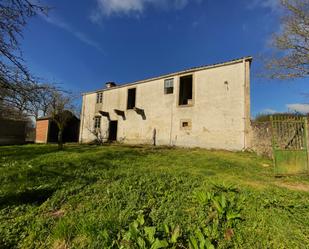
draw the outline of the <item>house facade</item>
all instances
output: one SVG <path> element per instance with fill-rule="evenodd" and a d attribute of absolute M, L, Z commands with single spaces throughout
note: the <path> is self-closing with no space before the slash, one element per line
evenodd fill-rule
<path fill-rule="evenodd" d="M 113 83 L 107 83 L 105 89 L 83 94 L 80 130 L 80 143 L 87 143 L 93 141 L 99 133 L 105 140 L 116 141 L 131 144 L 150 144 L 191 147 L 200 147 L 213 149 L 241 150 L 250 147 L 250 68 L 252 57 L 245 57 L 236 60 L 205 66 L 198 67 L 158 77 L 117 86 Z"/>

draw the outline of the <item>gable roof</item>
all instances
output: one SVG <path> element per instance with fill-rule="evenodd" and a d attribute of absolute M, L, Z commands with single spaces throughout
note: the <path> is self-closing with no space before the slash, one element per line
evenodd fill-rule
<path fill-rule="evenodd" d="M 251 62 L 253 58 L 252 56 L 245 56 L 247 57 L 243 57 L 224 62 L 199 66 L 190 68 L 175 72 L 158 76 L 141 80 L 129 83 L 127 83 L 119 85 L 109 88 L 105 88 L 93 91 L 82 93 L 82 95 L 84 95 L 105 91 L 107 91 L 120 88 L 134 85 L 144 83 L 155 80 L 176 76 L 182 74 L 184 74 L 198 71 L 212 68 L 224 66 L 242 62 L 245 61 L 249 61 Z"/>
<path fill-rule="evenodd" d="M 46 115 L 46 116 L 39 117 L 35 120 L 37 121 L 46 120 L 52 120 L 52 116 L 50 115 Z M 66 110 L 65 110 L 65 112 L 70 112 L 72 114 L 72 118 L 78 119 L 79 121 L 79 119 L 72 111 Z"/>

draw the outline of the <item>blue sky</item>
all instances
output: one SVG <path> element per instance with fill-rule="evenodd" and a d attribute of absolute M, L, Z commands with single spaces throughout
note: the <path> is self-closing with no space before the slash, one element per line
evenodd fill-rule
<path fill-rule="evenodd" d="M 253 116 L 261 112 L 285 111 L 289 110 L 304 110 L 309 112 L 309 106 L 303 104 L 309 101 L 303 93 L 309 93 L 307 80 L 281 81 L 271 81 L 257 77 L 259 66 L 258 58 L 261 54 L 269 52 L 269 41 L 273 32 L 277 31 L 280 27 L 279 20 L 280 15 L 277 0 L 160 0 L 53 0 L 45 0 L 47 4 L 53 7 L 48 16 L 40 16 L 32 19 L 24 32 L 24 37 L 21 42 L 25 60 L 32 72 L 46 80 L 60 83 L 65 88 L 80 92 L 90 91 L 103 87 L 105 82 L 112 81 L 119 83 L 125 83 L 180 70 L 191 67 L 225 61 L 249 55 L 255 58 L 252 66 L 251 85 L 251 111 Z"/>

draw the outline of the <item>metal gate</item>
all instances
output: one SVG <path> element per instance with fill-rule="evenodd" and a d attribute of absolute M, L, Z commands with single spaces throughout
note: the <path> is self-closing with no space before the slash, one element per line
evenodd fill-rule
<path fill-rule="evenodd" d="M 308 174 L 308 155 L 307 134 L 308 130 L 306 117 L 287 115 L 279 115 L 275 116 L 271 116 L 272 132 L 272 145 L 273 151 L 274 169 L 276 175 L 301 174 Z"/>

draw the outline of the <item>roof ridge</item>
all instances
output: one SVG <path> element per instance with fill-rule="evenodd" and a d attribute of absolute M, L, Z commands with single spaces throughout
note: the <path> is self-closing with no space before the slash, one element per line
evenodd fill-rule
<path fill-rule="evenodd" d="M 215 67 L 222 66 L 230 64 L 239 62 L 243 60 L 248 60 L 252 61 L 253 57 L 251 56 L 246 56 L 227 61 L 210 64 L 193 67 L 174 72 L 148 78 L 131 82 L 121 84 L 111 88 L 107 88 L 95 90 L 93 91 L 81 93 L 84 95 L 98 92 L 116 89 L 123 87 L 144 83 L 154 80 L 157 80 L 162 78 L 169 77 L 179 74 L 205 69 Z"/>

